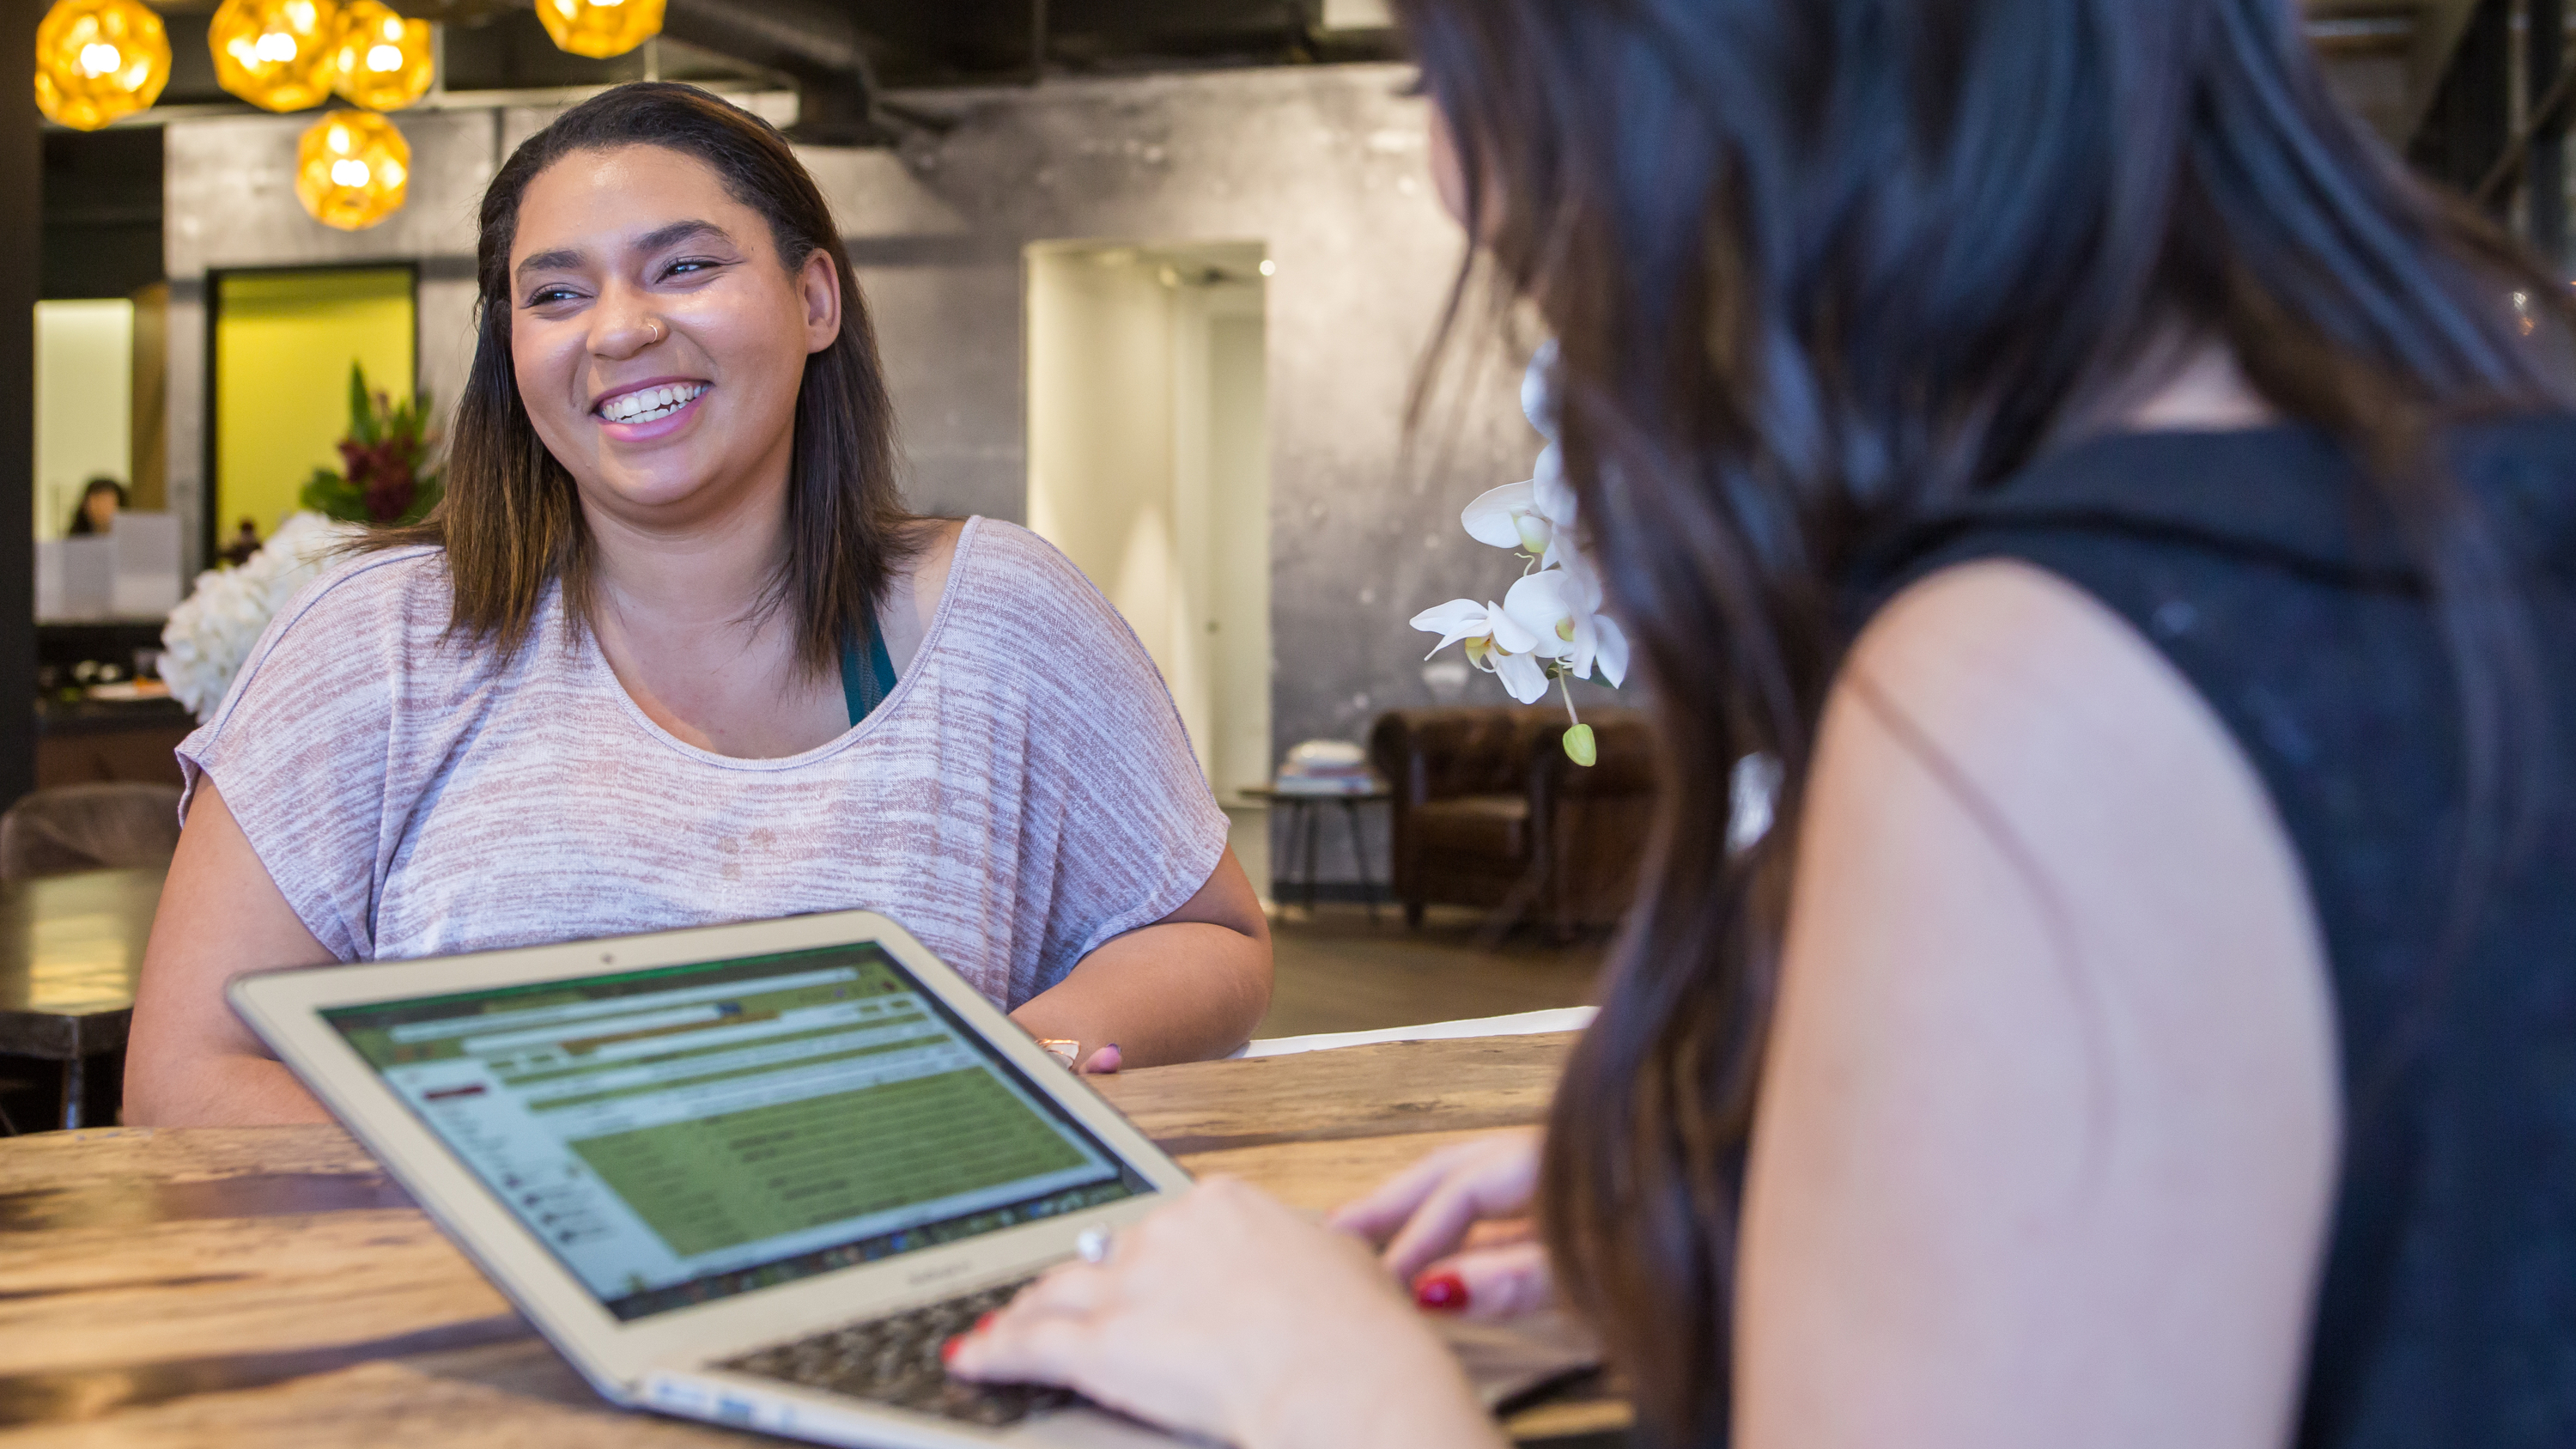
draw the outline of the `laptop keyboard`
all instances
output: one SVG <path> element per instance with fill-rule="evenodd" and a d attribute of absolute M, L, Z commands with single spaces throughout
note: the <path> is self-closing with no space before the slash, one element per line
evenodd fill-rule
<path fill-rule="evenodd" d="M 1072 1391 L 1038 1386 L 980 1384 L 949 1378 L 940 1354 L 945 1341 L 967 1330 L 984 1314 L 1004 1306 L 1027 1279 L 764 1349 L 722 1364 L 732 1370 L 989 1427 L 1010 1426 L 1034 1412 L 1063 1407 L 1081 1401 Z"/>

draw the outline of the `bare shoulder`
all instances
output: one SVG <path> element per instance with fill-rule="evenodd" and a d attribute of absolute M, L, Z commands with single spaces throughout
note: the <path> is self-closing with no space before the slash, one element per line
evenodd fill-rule
<path fill-rule="evenodd" d="M 2023 778 L 2032 746 L 2126 753 L 2172 739 L 2174 727 L 2187 721 L 2223 731 L 2184 677 L 2118 616 L 2076 586 L 2033 565 L 2001 559 L 1955 566 L 1915 583 L 1882 608 L 1853 645 L 1838 694 L 1847 705 L 1857 696 L 1880 714 L 1892 709 L 1921 728 L 1938 730 L 1941 746 L 1964 766 L 1999 765 L 1999 786 Z"/>
<path fill-rule="evenodd" d="M 1902 592 L 1863 631 L 1826 706 L 1807 820 L 1816 846 L 1857 849 L 1881 871 L 1923 873 L 1925 885 L 1983 860 L 2029 882 L 2028 905 L 2060 918 L 2051 926 L 2097 963 L 2206 933 L 2228 956 L 2250 939 L 2317 950 L 2303 873 L 2262 781 L 2224 723 L 2182 673 L 2119 615 L 2067 580 L 2020 561 L 1982 561 L 1942 571 Z M 1815 889 L 1832 892 L 1839 872 L 1815 876 Z"/>
<path fill-rule="evenodd" d="M 1854 646 L 1828 701 L 1798 820 L 1787 932 L 1747 1189 L 1738 1444 L 2275 1444 L 2291 1409 L 2333 1172 L 2337 1100 L 2330 986 L 2302 871 L 2255 770 L 2191 682 L 2120 617 L 2066 580 L 2020 562 L 1975 562 L 1925 578 L 1883 608 Z"/>

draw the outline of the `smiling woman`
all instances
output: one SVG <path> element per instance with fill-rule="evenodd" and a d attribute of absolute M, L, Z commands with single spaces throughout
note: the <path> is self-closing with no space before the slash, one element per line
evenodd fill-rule
<path fill-rule="evenodd" d="M 214 719 L 181 748 L 189 815 L 139 988 L 126 1114 L 141 1123 L 276 1121 L 319 1116 L 319 1109 L 221 1006 L 226 981 L 259 967 L 432 955 L 854 906 L 895 916 L 1037 1036 L 1069 1042 L 1090 1070 L 1215 1055 L 1243 1041 L 1268 1002 L 1267 928 L 1155 668 L 1107 602 L 1056 552 L 1018 527 L 910 517 L 897 498 L 891 417 L 867 313 L 825 203 L 781 137 L 760 120 L 690 87 L 643 83 L 571 109 L 512 155 L 482 204 L 478 353 L 455 421 L 444 503 L 416 528 L 382 531 L 278 616 Z"/>

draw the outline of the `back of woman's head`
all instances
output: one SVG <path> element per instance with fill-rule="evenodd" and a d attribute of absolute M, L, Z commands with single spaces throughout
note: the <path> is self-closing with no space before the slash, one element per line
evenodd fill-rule
<path fill-rule="evenodd" d="M 762 119 L 700 89 L 667 82 L 619 86 L 568 110 L 516 149 L 487 188 L 479 213 L 477 349 L 452 430 L 442 503 L 419 527 L 374 534 L 372 546 L 427 542 L 445 547 L 459 633 L 496 641 L 507 655 L 524 643 L 547 583 L 562 581 L 573 624 L 588 616 L 592 546 L 571 477 L 540 440 L 520 394 L 512 353 L 511 257 L 522 204 L 532 183 L 551 167 L 590 154 L 648 145 L 690 157 L 712 169 L 729 196 L 765 220 L 780 264 L 793 272 L 819 252 L 834 264 L 840 292 L 840 330 L 832 344 L 807 356 L 796 405 L 787 504 L 788 554 L 768 602 L 789 609 L 797 622 L 800 660 L 811 670 L 826 668 L 847 640 L 863 638 L 868 609 L 903 550 L 892 415 L 869 318 L 829 205 L 784 138 Z"/>
<path fill-rule="evenodd" d="M 1727 853 L 1729 765 L 1757 750 L 1778 757 L 1787 782 L 1772 842 L 1789 840 L 1816 722 L 1848 640 L 1851 575 L 1876 544 L 2120 414 L 2162 370 L 2217 342 L 2276 411 L 2345 438 L 2432 578 L 2472 737 L 2472 807 L 2501 791 L 2516 625 L 2476 512 L 2431 461 L 2429 430 L 2470 411 L 2555 406 L 2564 395 L 2564 292 L 2482 224 L 2423 189 L 2328 93 L 2288 0 L 1396 0 L 1433 103 L 1452 130 L 1482 257 L 1502 295 L 1531 301 L 1559 346 L 1557 389 L 1566 460 L 1613 598 L 1639 643 L 1660 713 L 1668 791 L 1648 884 L 1558 1103 L 1545 1205 L 1560 1264 L 1638 1382 L 1650 1441 L 1717 1443 L 1723 1423 L 1735 1189 L 1786 890 L 1779 850 Z"/>

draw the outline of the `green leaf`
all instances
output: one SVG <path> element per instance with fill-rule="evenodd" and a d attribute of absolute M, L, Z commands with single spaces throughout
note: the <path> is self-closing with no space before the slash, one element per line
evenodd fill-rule
<path fill-rule="evenodd" d="M 1577 765 L 1588 768 L 1594 766 L 1598 759 L 1597 743 L 1591 725 L 1578 723 L 1570 727 L 1562 737 L 1563 748 L 1568 757 Z"/>
<path fill-rule="evenodd" d="M 363 491 L 338 474 L 318 467 L 299 492 L 299 506 L 337 520 L 363 522 L 368 521 Z"/>

